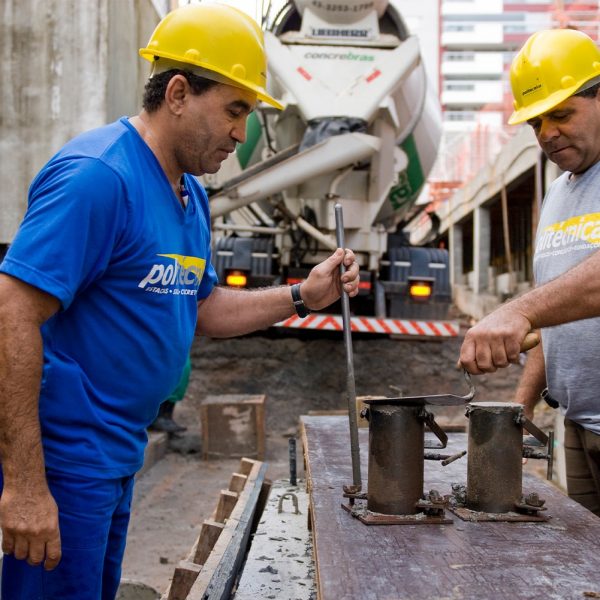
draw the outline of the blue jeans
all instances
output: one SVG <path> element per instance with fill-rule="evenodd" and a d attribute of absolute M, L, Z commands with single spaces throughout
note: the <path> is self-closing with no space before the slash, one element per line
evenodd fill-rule
<path fill-rule="evenodd" d="M 30 566 L 23 560 L 17 560 L 11 555 L 4 555 L 2 575 L 2 600 L 114 600 L 119 585 L 129 519 L 134 480 L 133 476 L 116 479 L 86 479 L 48 470 L 47 477 L 49 488 L 58 506 L 62 554 L 60 564 L 53 571 L 45 571 L 43 566 Z"/>

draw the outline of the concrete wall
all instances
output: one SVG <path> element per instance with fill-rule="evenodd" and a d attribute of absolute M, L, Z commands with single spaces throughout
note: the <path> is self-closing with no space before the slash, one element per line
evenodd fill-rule
<path fill-rule="evenodd" d="M 35 174 L 68 139 L 85 130 L 102 125 L 126 114 L 131 115 L 138 112 L 145 79 L 149 71 L 148 63 L 137 55 L 138 48 L 144 46 L 160 18 L 161 7 L 152 0 L 1 0 L 0 5 L 0 244 L 10 243 L 26 208 L 28 187 Z"/>
<path fill-rule="evenodd" d="M 502 227 L 501 223 L 490 223 L 486 214 L 494 198 L 499 198 L 502 185 L 509 187 L 516 181 L 523 181 L 518 185 L 526 187 L 533 196 L 534 182 L 533 173 L 539 157 L 539 147 L 530 128 L 522 127 L 506 145 L 493 161 L 480 170 L 479 174 L 461 188 L 444 204 L 436 211 L 441 221 L 439 235 L 449 232 L 453 301 L 462 312 L 479 320 L 499 305 L 504 299 L 498 286 L 498 280 L 492 281 L 490 270 L 490 227 Z M 473 270 L 469 273 L 462 273 L 461 263 L 465 249 L 463 245 L 464 232 L 462 227 L 471 227 L 473 231 Z M 544 190 L 557 175 L 554 169 L 547 168 L 544 177 Z M 519 294 L 530 288 L 531 283 L 526 281 L 517 283 L 515 293 Z M 468 224 L 472 215 L 472 224 Z"/>

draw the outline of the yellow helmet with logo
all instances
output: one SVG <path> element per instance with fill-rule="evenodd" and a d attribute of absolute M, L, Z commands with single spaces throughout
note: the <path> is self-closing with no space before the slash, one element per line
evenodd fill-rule
<path fill-rule="evenodd" d="M 140 49 L 139 54 L 151 62 L 163 60 L 173 68 L 173 62 L 197 67 L 200 74 L 215 75 L 214 79 L 256 93 L 258 98 L 275 107 L 281 109 L 282 105 L 266 92 L 266 58 L 263 34 L 258 24 L 249 16 L 237 9 L 223 4 L 203 4 L 180 7 L 167 14 L 158 24 L 145 48 Z"/>
<path fill-rule="evenodd" d="M 586 83 L 600 75 L 600 51 L 592 39 L 582 32 L 570 29 L 556 29 L 534 33 L 513 60 L 510 72 L 511 85 L 514 99 L 514 111 L 509 119 L 508 124 L 517 124 L 540 115 L 552 109 L 583 88 Z"/>

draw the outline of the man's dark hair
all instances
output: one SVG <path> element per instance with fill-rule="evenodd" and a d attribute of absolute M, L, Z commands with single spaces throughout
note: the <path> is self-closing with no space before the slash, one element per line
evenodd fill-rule
<path fill-rule="evenodd" d="M 159 109 L 164 100 L 168 83 L 174 76 L 179 74 L 184 76 L 188 82 L 192 91 L 196 95 L 200 95 L 216 85 L 217 82 L 194 74 L 188 71 L 176 69 L 171 69 L 150 78 L 146 84 L 143 99 L 143 107 L 149 114 Z"/>
<path fill-rule="evenodd" d="M 590 87 L 575 94 L 573 95 L 575 96 L 589 98 L 595 98 L 600 88 L 600 82 L 598 82 Z"/>

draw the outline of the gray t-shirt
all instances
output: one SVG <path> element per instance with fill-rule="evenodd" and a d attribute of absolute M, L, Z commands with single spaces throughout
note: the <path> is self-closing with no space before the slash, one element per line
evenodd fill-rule
<path fill-rule="evenodd" d="M 563 174 L 551 186 L 546 195 L 537 232 L 534 259 L 534 275 L 538 286 L 550 281 L 579 263 L 600 248 L 600 162 L 575 178 L 568 173 Z M 547 384 L 551 395 L 560 403 L 565 416 L 600 435 L 600 318 L 593 318 L 542 329 L 542 337 L 546 369 Z"/>

